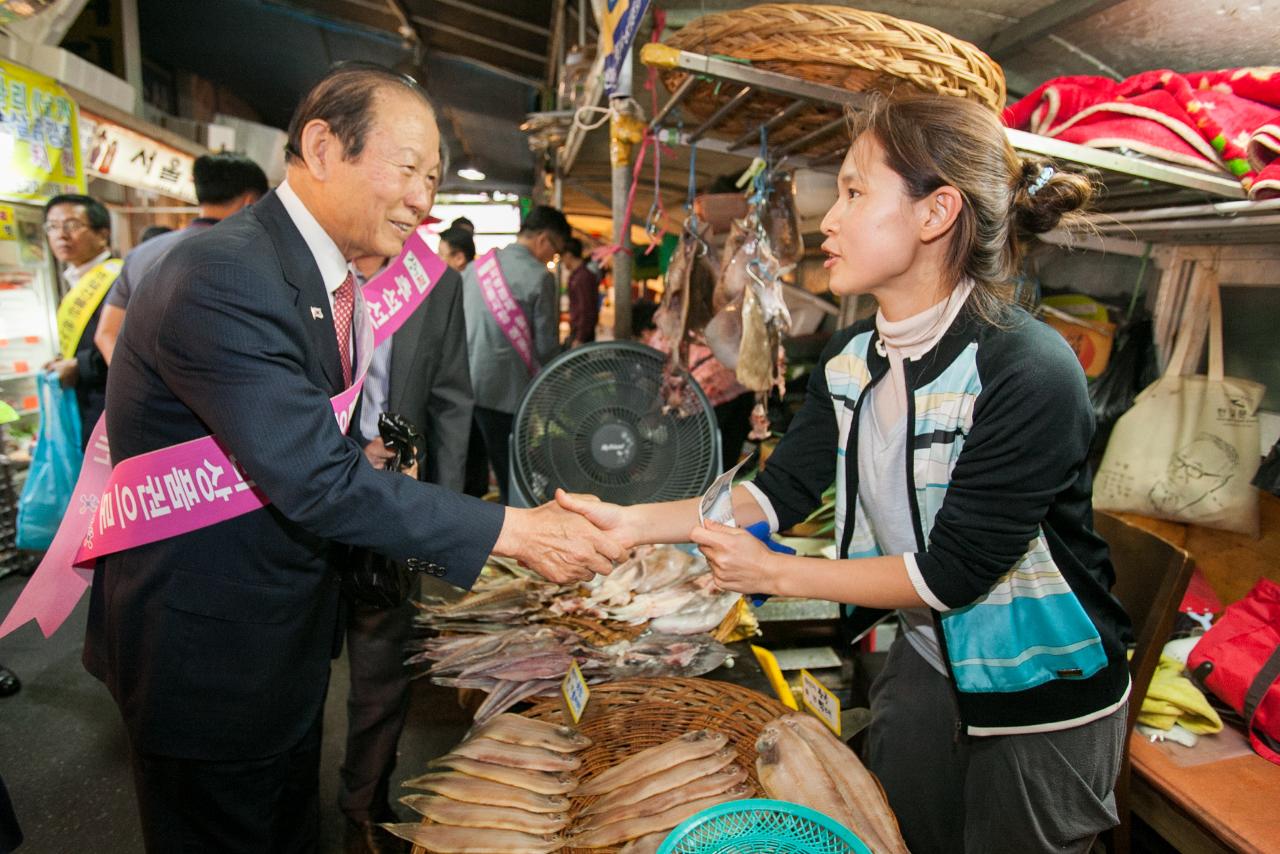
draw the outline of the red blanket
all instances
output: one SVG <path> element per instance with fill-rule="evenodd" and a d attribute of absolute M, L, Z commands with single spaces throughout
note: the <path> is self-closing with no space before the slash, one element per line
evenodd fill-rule
<path fill-rule="evenodd" d="M 1007 126 L 1098 148 L 1125 148 L 1180 165 L 1230 173 L 1239 179 L 1252 198 L 1280 197 L 1280 68 L 1256 68 L 1180 74 L 1166 70 L 1148 71 L 1120 82 L 1100 77 L 1077 76 L 1052 79 L 1005 110 L 1004 119 Z"/>

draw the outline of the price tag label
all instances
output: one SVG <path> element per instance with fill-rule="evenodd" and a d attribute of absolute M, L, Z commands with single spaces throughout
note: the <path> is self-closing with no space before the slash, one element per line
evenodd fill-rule
<path fill-rule="evenodd" d="M 575 660 L 561 683 L 562 694 L 574 724 L 578 723 L 589 699 L 590 691 Z"/>
<path fill-rule="evenodd" d="M 805 709 L 820 720 L 838 737 L 841 733 L 841 705 L 837 697 L 806 669 L 801 669 L 802 698 Z"/>

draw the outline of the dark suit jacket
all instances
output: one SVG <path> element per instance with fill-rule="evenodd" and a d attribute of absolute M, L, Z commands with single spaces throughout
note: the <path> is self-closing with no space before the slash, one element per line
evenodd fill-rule
<path fill-rule="evenodd" d="M 81 432 L 82 448 L 87 445 L 90 434 L 104 410 L 108 370 L 106 361 L 93 341 L 105 300 L 93 312 L 78 341 L 74 357 L 77 363 L 77 378 L 75 391 L 81 422 Z"/>
<path fill-rule="evenodd" d="M 419 470 L 419 478 L 462 492 L 473 405 L 462 298 L 462 278 L 456 271 L 448 269 L 424 301 L 394 335 L 389 376 L 388 410 L 408 418 L 426 439 L 426 465 Z M 352 434 L 361 445 L 372 439 L 359 432 L 359 412 L 353 418 Z"/>
<path fill-rule="evenodd" d="M 503 508 L 370 468 L 356 441 L 339 433 L 329 400 L 342 383 L 333 326 L 320 273 L 302 237 L 274 193 L 247 210 L 178 245 L 150 275 L 165 287 L 142 287 L 132 305 L 110 370 L 108 432 L 115 461 L 213 432 L 272 501 L 268 507 L 204 529 L 109 556 L 99 562 L 93 581 L 85 651 L 85 666 L 107 684 L 119 705 L 132 741 L 141 752 L 199 759 L 246 759 L 276 754 L 296 745 L 321 711 L 337 632 L 338 586 L 332 567 L 342 551 L 333 542 L 366 547 L 400 560 L 417 557 L 443 566 L 445 579 L 464 588 L 473 583 L 501 528 Z M 311 307 L 324 307 L 323 319 L 313 319 Z"/>

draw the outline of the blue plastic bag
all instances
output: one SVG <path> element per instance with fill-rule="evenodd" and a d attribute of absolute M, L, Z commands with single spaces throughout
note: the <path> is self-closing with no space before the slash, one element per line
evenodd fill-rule
<path fill-rule="evenodd" d="M 19 549 L 43 550 L 49 547 L 70 501 L 83 459 L 81 448 L 81 425 L 74 389 L 63 389 L 55 373 L 45 373 L 37 377 L 40 405 L 40 429 L 28 475 L 18 502 L 16 545 Z"/>

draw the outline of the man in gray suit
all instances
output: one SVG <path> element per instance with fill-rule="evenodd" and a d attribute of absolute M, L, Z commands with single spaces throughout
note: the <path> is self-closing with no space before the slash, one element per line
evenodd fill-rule
<path fill-rule="evenodd" d="M 515 242 L 496 251 L 496 260 L 514 301 L 527 322 L 532 338 L 533 366 L 527 364 L 491 312 L 480 285 L 479 271 L 484 259 L 478 259 L 464 271 L 464 304 L 467 328 L 467 344 L 475 403 L 474 417 L 499 486 L 502 504 L 509 503 L 509 439 L 515 413 L 535 371 L 557 354 L 559 347 L 559 297 L 555 279 L 547 267 L 565 248 L 572 232 L 563 212 L 549 206 L 536 206 L 525 217 Z"/>
<path fill-rule="evenodd" d="M 383 468 L 390 455 L 378 433 L 378 414 L 396 412 L 415 426 L 426 442 L 425 461 L 417 466 L 417 478 L 461 492 L 473 406 L 463 319 L 461 276 L 451 268 L 393 337 L 375 350 L 352 433 L 374 467 Z M 340 773 L 338 804 L 347 819 L 344 843 L 345 854 L 368 854 L 408 850 L 408 846 L 376 826 L 378 822 L 398 820 L 388 802 L 389 782 L 395 767 L 397 746 L 409 710 L 409 672 L 403 665 L 405 648 L 412 633 L 413 604 L 407 601 L 396 608 L 378 608 L 349 601 L 346 619 L 346 643 L 350 682 L 346 750 Z M 362 280 L 379 273 L 387 258 L 358 259 L 354 265 Z"/>
<path fill-rule="evenodd" d="M 184 850 L 283 854 L 318 851 L 321 721 L 331 659 L 339 642 L 338 544 L 367 548 L 396 560 L 417 559 L 432 573 L 459 587 L 470 588 L 489 553 L 512 556 L 553 581 L 586 580 L 624 554 L 618 544 L 579 517 L 552 508 L 506 509 L 370 467 L 360 445 L 338 427 L 330 398 L 351 386 L 356 357 L 353 333 L 370 319 L 352 314 L 354 283 L 347 264 L 358 256 L 395 256 L 431 207 L 439 175 L 439 133 L 430 103 L 414 81 L 376 66 L 349 64 L 333 69 L 305 96 L 289 127 L 287 180 L 257 204 L 176 246 L 149 276 L 164 277 L 166 288 L 140 287 L 118 342 L 109 379 L 107 426 L 113 463 L 213 434 L 271 504 L 224 521 L 107 555 L 94 571 L 84 653 L 85 667 L 111 689 L 127 729 L 146 850 L 151 854 Z"/>

